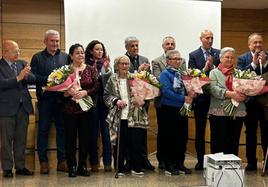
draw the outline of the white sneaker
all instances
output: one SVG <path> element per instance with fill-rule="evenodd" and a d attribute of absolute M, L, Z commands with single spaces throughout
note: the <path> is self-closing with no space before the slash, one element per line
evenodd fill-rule
<path fill-rule="evenodd" d="M 122 177 L 126 175 L 123 173 L 118 173 L 118 177 Z"/>
<path fill-rule="evenodd" d="M 134 170 L 131 170 L 131 174 L 139 176 L 143 176 L 144 174 L 144 172 L 140 171 L 138 172 Z"/>

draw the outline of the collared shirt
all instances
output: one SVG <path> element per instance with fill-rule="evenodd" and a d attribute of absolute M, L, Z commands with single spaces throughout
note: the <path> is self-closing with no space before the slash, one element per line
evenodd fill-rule
<path fill-rule="evenodd" d="M 257 66 L 252 60 L 251 65 L 254 70 L 258 67 Z M 262 65 L 265 69 L 268 63 L 268 61 L 265 61 L 267 62 L 263 65 Z M 254 55 L 254 54 L 251 50 L 252 59 Z"/>
<path fill-rule="evenodd" d="M 208 55 L 206 53 L 207 51 L 210 55 L 211 53 L 211 47 L 209 50 L 205 50 L 201 45 L 201 49 L 203 53 L 205 61 L 206 60 L 207 60 Z"/>

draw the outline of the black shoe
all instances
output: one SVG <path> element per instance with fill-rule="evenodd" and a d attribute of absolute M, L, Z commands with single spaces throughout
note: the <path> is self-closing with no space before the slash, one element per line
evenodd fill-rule
<path fill-rule="evenodd" d="M 161 170 L 165 170 L 166 166 L 165 162 L 163 161 L 159 161 L 159 166 L 157 167 Z"/>
<path fill-rule="evenodd" d="M 155 167 L 151 164 L 149 160 L 147 158 L 147 162 L 146 160 L 145 163 L 142 168 L 146 170 L 150 170 L 151 171 L 155 170 Z"/>
<path fill-rule="evenodd" d="M 199 162 L 195 165 L 195 170 L 203 170 L 203 163 Z"/>
<path fill-rule="evenodd" d="M 257 169 L 257 164 L 255 163 L 248 163 L 245 169 L 247 171 L 256 171 Z"/>
<path fill-rule="evenodd" d="M 183 164 L 179 164 L 177 167 L 177 171 L 178 170 L 182 173 L 186 174 L 190 174 L 193 172 L 188 168 L 186 168 Z"/>
<path fill-rule="evenodd" d="M 77 175 L 77 173 L 76 166 L 72 166 L 68 168 L 68 171 L 69 177 L 76 177 Z"/>
<path fill-rule="evenodd" d="M 34 172 L 31 171 L 26 168 L 22 168 L 24 169 L 17 169 L 16 171 L 16 175 L 32 176 L 33 176 Z"/>
<path fill-rule="evenodd" d="M 165 171 L 165 175 L 179 175 L 180 173 L 180 171 L 176 168 L 174 164 L 166 164 Z"/>
<path fill-rule="evenodd" d="M 12 178 L 13 176 L 12 170 L 4 170 L 3 172 L 3 176 L 6 178 Z"/>
<path fill-rule="evenodd" d="M 90 174 L 86 167 L 84 166 L 78 166 L 77 173 L 77 175 L 82 176 L 90 176 Z"/>

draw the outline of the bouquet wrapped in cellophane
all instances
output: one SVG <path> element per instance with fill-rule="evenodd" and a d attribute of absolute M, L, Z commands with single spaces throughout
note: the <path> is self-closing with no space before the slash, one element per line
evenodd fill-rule
<path fill-rule="evenodd" d="M 181 77 L 183 81 L 187 93 L 193 92 L 196 94 L 203 94 L 203 86 L 209 84 L 210 80 L 205 73 L 198 69 L 182 69 L 180 70 L 181 74 Z M 189 115 L 191 111 L 191 104 L 185 103 L 184 104 L 180 111 L 180 114 L 184 116 L 189 116 Z"/>
<path fill-rule="evenodd" d="M 234 71 L 232 87 L 234 91 L 245 94 L 247 96 L 254 96 L 259 95 L 268 91 L 266 86 L 265 88 L 265 85 L 266 82 L 261 76 L 257 76 L 257 75 L 254 71 L 246 70 L 243 71 L 236 69 Z M 240 103 L 231 98 L 231 101 L 224 105 L 224 112 L 229 116 L 234 116 L 236 109 Z"/>
<path fill-rule="evenodd" d="M 159 88 L 161 87 L 159 82 L 156 78 L 156 77 L 151 74 L 147 71 L 140 71 L 142 72 L 137 72 L 133 74 L 128 74 L 128 79 L 130 82 L 131 87 L 131 91 L 138 105 L 141 106 L 145 103 L 145 100 L 148 100 L 153 99 L 158 96 L 159 96 L 160 93 Z"/>
<path fill-rule="evenodd" d="M 44 89 L 46 91 L 57 91 L 64 92 L 69 90 L 67 89 L 74 89 L 78 91 L 82 89 L 80 83 L 80 77 L 78 72 L 74 72 L 70 65 L 65 65 L 61 67 L 52 71 L 50 75 L 48 76 L 47 85 Z M 81 99 L 77 99 L 71 98 L 78 103 L 81 108 L 83 111 L 87 111 L 94 105 L 91 97 L 89 96 L 85 96 L 85 97 Z"/>

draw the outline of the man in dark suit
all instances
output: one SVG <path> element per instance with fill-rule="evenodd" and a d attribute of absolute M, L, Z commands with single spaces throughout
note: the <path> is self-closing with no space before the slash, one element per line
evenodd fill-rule
<path fill-rule="evenodd" d="M 133 73 L 135 71 L 150 70 L 150 64 L 148 58 L 147 58 L 143 56 L 139 55 L 139 40 L 135 37 L 130 36 L 132 37 L 127 37 L 125 40 L 125 47 L 127 51 L 126 54 L 130 59 L 131 63 L 130 62 L 129 72 Z"/>
<path fill-rule="evenodd" d="M 257 170 L 257 162 L 256 153 L 257 139 L 256 132 L 257 134 L 258 121 L 260 122 L 261 138 L 262 147 L 263 151 L 263 155 L 265 156 L 268 142 L 264 136 L 267 136 L 268 128 L 266 123 L 265 125 L 264 112 L 264 107 L 259 104 L 256 100 L 256 97 L 251 97 L 246 104 L 247 111 L 247 115 L 245 120 L 246 134 L 246 155 L 248 163 L 245 169 L 248 171 L 252 171 Z M 268 71 L 268 61 L 267 57 L 268 53 L 264 51 L 263 40 L 262 35 L 256 33 L 252 33 L 248 38 L 248 46 L 250 50 L 249 52 L 245 53 L 238 57 L 237 64 L 237 68 L 243 70 L 251 69 L 251 71 L 255 71 L 259 75 L 260 75 Z"/>
<path fill-rule="evenodd" d="M 130 36 L 125 39 L 125 47 L 127 51 L 126 54 L 129 58 L 130 59 L 130 63 L 129 72 L 134 73 L 132 72 L 139 71 L 144 71 L 142 70 L 149 71 L 150 69 L 150 64 L 148 58 L 147 58 L 143 56 L 139 55 L 139 42 L 138 38 L 134 37 L 135 36 Z M 147 142 L 147 130 L 145 129 L 143 129 L 143 134 L 139 137 L 143 138 L 143 169 L 152 170 L 156 169 L 155 168 L 149 161 L 148 159 Z M 149 101 L 145 103 L 146 110 L 148 111 L 149 105 Z"/>
<path fill-rule="evenodd" d="M 194 51 L 189 54 L 189 68 L 195 68 L 204 71 L 208 76 L 211 69 L 217 67 L 220 62 L 219 57 L 220 50 L 212 48 L 213 42 L 213 34 L 210 30 L 205 30 L 201 33 L 200 40 L 202 44 L 198 49 Z M 209 109 L 210 101 L 210 95 L 206 93 L 198 96 L 194 99 L 193 104 L 195 120 L 195 147 L 197 155 L 198 162 L 195 167 L 196 170 L 203 170 L 203 159 L 205 152 L 205 131 L 207 118 L 207 114 Z"/>
<path fill-rule="evenodd" d="M 27 132 L 29 120 L 29 114 L 33 112 L 33 108 L 30 95 L 28 89 L 27 84 L 29 83 L 33 84 L 35 80 L 34 76 L 30 73 L 31 67 L 24 61 L 18 60 L 20 52 L 19 47 L 17 43 L 11 40 L 6 40 L 3 44 L 3 56 L 0 62 L 0 119 L 2 151 L 2 161 L 3 177 L 13 177 L 12 169 L 15 161 L 16 175 L 25 175 L 29 176 L 33 175 L 33 172 L 28 170 L 25 166 L 25 153 L 27 137 Z"/>

